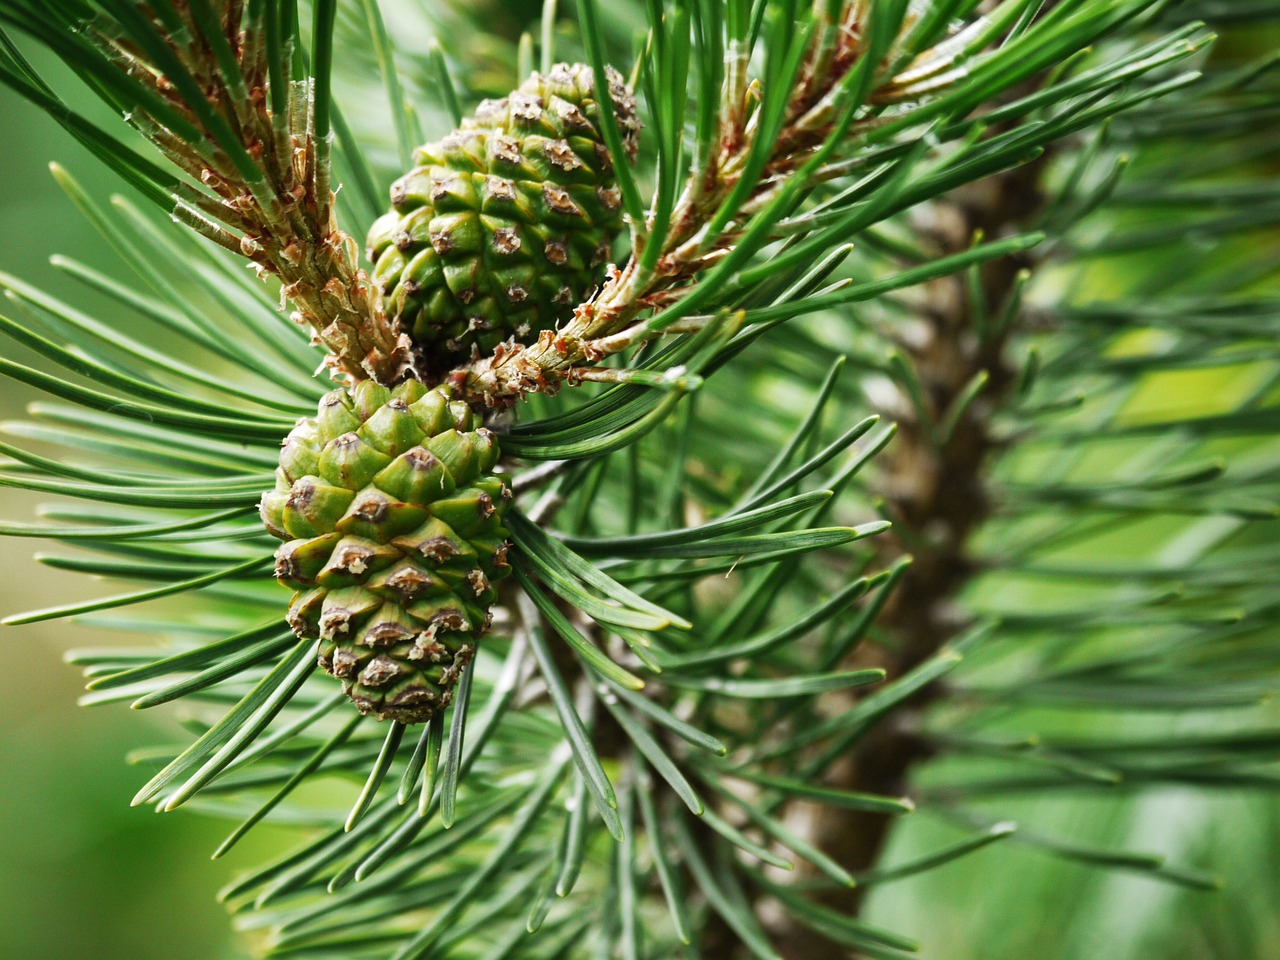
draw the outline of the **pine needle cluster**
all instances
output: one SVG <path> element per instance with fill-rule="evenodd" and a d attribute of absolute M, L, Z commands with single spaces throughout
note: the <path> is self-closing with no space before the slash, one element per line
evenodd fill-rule
<path fill-rule="evenodd" d="M 0 485 L 56 496 L 37 523 L 3 522 L 0 533 L 66 545 L 45 564 L 143 586 L 8 617 L 10 625 L 66 618 L 152 640 L 70 655 L 89 681 L 85 703 L 184 704 L 185 745 L 140 749 L 132 759 L 153 773 L 133 800 L 166 811 L 186 805 L 233 821 L 218 857 L 264 820 L 304 827 L 297 847 L 233 880 L 221 897 L 264 958 L 908 958 L 919 944 L 865 918 L 865 896 L 997 844 L 1203 890 L 1219 885 L 1212 873 L 1152 851 L 1101 848 L 1003 810 L 1027 796 L 1131 796 L 1170 785 L 1243 791 L 1276 787 L 1280 729 L 1259 707 L 1280 679 L 1277 433 L 1280 427 L 1275 171 L 1279 58 L 1246 56 L 1231 37 L 1280 22 L 1274 0 L 667 0 L 418 7 L 383 0 L 5 0 L 0 5 L 0 80 L 64 127 L 127 188 L 106 204 L 59 166 L 53 175 L 122 260 L 119 276 L 61 257 L 55 266 L 98 297 L 91 313 L 5 273 L 0 330 L 42 362 L 0 361 L 0 373 L 52 397 L 2 429 Z M 523 299 L 560 281 L 480 284 L 518 244 L 568 259 L 570 239 L 587 252 L 564 275 L 591 281 L 541 329 L 503 324 L 467 284 Z M 361 244 L 390 201 L 426 226 L 387 238 L 408 256 L 396 297 L 372 281 Z M 400 313 L 427 269 L 487 346 L 446 356 L 425 327 L 445 306 Z M 428 684 L 438 710 L 370 708 L 375 672 L 415 670 L 447 646 L 451 660 Z M 121 121 L 93 121 L 33 66 L 32 50 L 59 56 Z M 916 817 L 948 823 L 953 841 L 902 860 L 889 844 L 899 822 Z M 572 104 L 554 92 L 562 76 L 596 79 Z M 358 683 L 335 665 L 361 642 Z M 423 197 L 390 185 L 421 167 Z"/>

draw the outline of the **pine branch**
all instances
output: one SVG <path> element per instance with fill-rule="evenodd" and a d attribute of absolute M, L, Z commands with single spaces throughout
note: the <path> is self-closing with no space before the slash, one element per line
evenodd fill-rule
<path fill-rule="evenodd" d="M 871 76 L 884 55 L 893 27 L 879 24 L 867 35 L 867 12 L 852 4 L 835 19 L 825 12 L 806 24 L 788 51 L 778 36 L 768 49 L 779 51 L 770 66 L 768 99 L 748 82 L 746 37 L 731 37 L 721 91 L 713 93 L 714 74 L 703 78 L 703 91 L 723 106 L 699 133 L 699 152 L 678 197 L 660 195 L 641 227 L 632 211 L 634 256 L 621 271 L 615 270 L 594 298 L 577 309 L 573 321 L 559 330 L 544 333 L 535 345 L 506 347 L 465 373 L 465 389 L 492 407 L 535 389 L 545 393 L 566 377 L 565 370 L 641 344 L 665 331 L 707 301 L 690 281 L 713 267 L 743 262 L 768 238 L 769 219 L 753 216 L 763 210 L 785 210 L 796 202 L 825 158 L 859 128 L 853 117 L 860 106 L 921 94 L 908 83 L 890 80 L 869 91 Z M 671 68 L 657 54 L 649 68 L 660 74 Z M 669 42 L 678 49 L 689 39 L 674 31 Z M 635 318 L 649 309 L 657 314 L 632 328 Z M 927 62 L 920 71 L 926 76 L 943 68 Z M 690 54 L 684 49 L 666 56 L 682 60 Z M 774 27 L 785 31 L 790 25 L 778 17 Z M 581 5 L 585 15 L 594 9 L 592 1 Z"/>
<path fill-rule="evenodd" d="M 1008 89 L 1083 42 L 1137 13 L 1141 5 L 1089 6 L 1074 13 L 1024 24 L 995 58 L 988 45 L 1016 23 L 1022 7 L 1012 2 L 932 48 L 942 25 L 908 33 L 904 5 L 816 4 L 799 29 L 781 14 L 769 21 L 773 33 L 766 37 L 728 32 L 724 70 L 709 67 L 696 80 L 699 101 L 723 105 L 717 113 L 700 114 L 689 168 L 683 172 L 670 146 L 660 156 L 655 202 L 641 225 L 632 210 L 633 257 L 621 270 L 614 269 L 595 297 L 577 308 L 572 320 L 527 346 L 512 342 L 453 376 L 462 393 L 488 406 L 504 406 L 532 391 L 553 392 L 571 368 L 647 342 L 717 303 L 724 293 L 750 285 L 741 268 L 782 236 L 794 247 L 782 263 L 827 249 L 871 224 L 929 196 L 918 190 L 909 200 L 890 189 L 881 190 L 876 202 L 857 206 L 864 192 L 839 197 L 823 230 L 787 230 L 786 219 L 821 181 L 851 172 L 836 156 L 881 151 L 890 156 L 911 145 L 906 136 L 953 139 L 984 130 L 983 122 L 963 119 L 975 103 Z M 642 67 L 664 77 L 691 55 L 683 19 L 658 28 L 668 39 L 654 43 Z M 747 60 L 756 41 L 770 51 L 761 77 L 749 80 Z M 985 172 L 1024 162 L 1035 147 L 1028 143 L 992 164 Z M 719 64 L 719 51 L 694 50 L 701 63 Z M 907 175 L 918 155 L 909 154 L 892 172 Z M 1041 144 L 1063 134 L 1050 128 L 1038 139 Z M 752 281 L 773 265 L 745 271 Z M 967 171 L 949 187 L 979 175 Z M 620 153 L 615 150 L 615 167 L 627 169 Z"/>
<path fill-rule="evenodd" d="M 126 110 L 125 118 L 189 179 L 169 182 L 149 167 L 138 171 L 173 197 L 173 217 L 200 235 L 254 263 L 262 274 L 280 279 L 283 297 L 295 304 L 295 321 L 310 328 L 329 352 L 328 365 L 341 376 L 391 383 L 400 380 L 410 369 L 409 343 L 382 312 L 379 296 L 358 263 L 358 246 L 337 224 L 330 170 L 331 115 L 329 81 L 333 3 L 316 5 L 314 76 L 298 72 L 304 53 L 290 4 L 193 1 L 145 7 L 107 3 L 89 12 L 79 3 L 14 7 L 4 18 L 44 41 L 91 75 L 108 101 Z M 126 162 L 140 167 L 140 159 L 132 156 Z"/>
<path fill-rule="evenodd" d="M 270 469 L 302 457 L 276 443 L 318 400 L 301 340 L 236 261 L 123 205 L 105 212 L 64 176 L 69 191 L 148 285 L 145 293 L 76 265 L 67 273 L 181 340 L 184 363 L 12 278 L 1 278 L 15 312 L 2 329 L 66 374 L 5 361 L 1 371 L 58 397 L 10 432 L 0 484 L 79 499 L 1 532 L 58 539 L 82 552 L 42 558 L 56 568 L 145 583 L 104 600 L 58 605 L 10 621 L 76 616 L 164 638 L 162 650 L 81 651 L 92 702 L 189 703 L 191 743 L 137 754 L 155 775 L 138 797 L 165 810 L 185 804 L 234 821 L 222 853 L 263 821 L 314 826 L 297 849 L 233 882 L 223 899 L 270 956 L 673 956 L 687 939 L 722 955 L 898 956 L 915 942 L 853 915 L 861 894 L 1000 842 L 1202 889 L 1213 879 L 1149 853 L 1104 848 L 1043 825 L 1013 826 L 989 809 L 1011 796 L 1142 790 L 1156 784 L 1273 789 L 1277 736 L 1262 720 L 1179 741 L 1158 730 L 1082 735 L 1062 715 L 1236 709 L 1256 702 L 1274 678 L 1275 552 L 1253 524 L 1275 514 L 1274 471 L 1261 445 L 1275 423 L 1274 352 L 1255 346 L 1275 269 L 1240 244 L 1273 214 L 1246 163 L 1162 144 L 1188 132 L 1263 158 L 1275 96 L 1265 67 L 1178 74 L 1207 41 L 1194 25 L 1147 37 L 1159 4 L 1112 0 L 1053 6 L 1007 0 L 981 19 L 964 3 L 652 5 L 635 85 L 646 101 L 647 141 L 633 170 L 619 153 L 628 116 L 601 120 L 631 216 L 631 258 L 550 342 L 507 348 L 453 378 L 475 401 L 512 409 L 494 418 L 516 502 L 507 516 L 514 569 L 443 708 L 419 731 L 361 720 L 283 623 L 283 593 L 263 572 L 273 545 L 253 514 Z M 135 119 L 192 175 L 179 183 L 62 115 L 86 144 L 156 201 L 174 194 L 231 238 L 259 237 L 264 270 L 331 271 L 346 292 L 298 294 L 351 320 L 363 281 L 336 229 L 326 176 L 330 5 L 320 2 L 310 78 L 289 4 L 219 8 L 193 1 L 156 8 L 115 5 L 102 41 L 133 73 L 86 60 L 108 102 L 139 96 Z M 1198 209 L 1199 244 L 1131 271 L 1144 283 L 1108 302 L 1022 301 L 1039 277 L 1128 250 L 1179 249 L 1172 231 L 1146 228 L 1153 211 Z M 1134 386 L 1169 369 L 1247 362 L 1259 378 L 1246 397 L 1152 411 L 1125 407 Z M 882 865 L 886 822 L 931 810 L 965 832 L 954 842 Z M 1172 541 L 1150 558 L 1110 547 L 1105 568 L 1066 549 L 1152 517 L 1172 518 Z M 993 575 L 1083 584 L 1074 604 L 1013 609 L 982 580 Z M 578 23 L 597 78 L 620 26 L 589 2 Z M 314 776 L 347 786 L 341 811 L 316 811 L 292 798 Z M 21 7 L 0 11 L 61 53 L 80 46 Z M 361 63 L 384 81 L 397 56 L 366 5 L 356 23 L 386 47 Z M 56 101 L 6 46 L 5 79 L 46 106 Z M 442 507 L 453 524 L 493 516 L 490 494 Z M 474 447 L 440 448 L 455 465 L 499 442 L 477 430 Z M 233 329 L 255 345 L 228 370 L 226 339 Z M 287 236 L 316 239 L 319 261 L 291 256 Z M 440 400 L 458 435 L 472 414 L 454 400 Z M 132 605 L 177 594 L 191 602 L 167 611 Z M 354 393 L 385 410 L 387 392 L 367 382 Z M 936 769 L 917 779 L 927 758 L 986 760 Z M 1147 172 L 1128 181 L 1114 143 Z M 342 369 L 355 380 L 375 372 L 355 355 Z M 877 405 L 899 426 L 857 413 Z M 1218 189 L 1224 168 L 1247 181 Z"/>

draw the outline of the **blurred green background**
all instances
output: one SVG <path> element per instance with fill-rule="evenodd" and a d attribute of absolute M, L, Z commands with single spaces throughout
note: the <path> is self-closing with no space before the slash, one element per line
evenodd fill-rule
<path fill-rule="evenodd" d="M 0 846 L 0 958 L 20 960 L 227 960 L 247 956 L 213 895 L 239 868 L 258 862 L 289 841 L 284 832 L 264 827 L 217 864 L 207 858 L 227 828 L 188 813 L 160 816 L 127 802 L 150 771 L 124 764 L 128 750 L 164 739 L 169 716 L 133 714 L 120 706 L 81 711 L 73 706 L 82 686 L 77 672 L 61 663 L 63 650 L 119 639 L 54 623 L 0 631 L 9 667 L 0 673 L 0 812 L 6 828 Z M 870 920 L 921 938 L 924 958 L 944 960 L 1272 960 L 1280 956 L 1280 807 L 1269 795 L 1214 796 L 1167 789 L 1130 801 L 1102 798 L 1037 799 L 1002 805 L 1003 815 L 1023 816 L 1082 842 L 1105 848 L 1151 850 L 1224 875 L 1226 888 L 1218 894 L 1190 892 L 1125 874 L 1096 871 L 1003 844 L 912 881 L 886 886 L 870 900 Z M 113 256 L 48 175 L 47 162 L 55 157 L 98 195 L 119 187 L 82 149 L 33 108 L 0 90 L 0 171 L 0 268 L 76 302 L 80 298 L 46 262 L 57 251 L 116 272 Z M 31 559 L 31 542 L 5 542 L 0 613 L 87 596 L 92 587 L 80 576 L 45 569 Z M 897 832 L 887 862 L 904 861 L 956 838 L 953 828 L 920 816 Z M 16 417 L 35 393 L 6 382 L 0 400 L 0 418 Z M 2 515 L 28 521 L 37 498 L 5 491 Z M 1143 395 L 1153 409 L 1174 400 L 1182 385 L 1169 381 Z M 1229 393 L 1229 379 L 1200 388 Z M 28 357 L 6 342 L 5 356 Z"/>
<path fill-rule="evenodd" d="M 0 644 L 12 667 L 0 675 L 0 818 L 5 825 L 0 845 L 0 958 L 16 960 L 222 960 L 247 956 L 234 942 L 226 915 L 214 899 L 215 891 L 240 868 L 278 848 L 284 838 L 261 835 L 216 864 L 208 856 L 225 833 L 223 825 L 191 815 L 157 816 L 150 807 L 129 808 L 129 799 L 150 774 L 123 761 L 130 749 L 174 735 L 163 715 L 132 713 L 122 706 L 87 711 L 74 706 L 82 685 L 77 671 L 60 662 L 64 650 L 121 638 L 55 622 L 19 628 L 0 628 Z M 0 168 L 6 180 L 0 194 L 0 269 L 53 291 L 73 302 L 85 302 L 47 262 L 51 253 L 65 253 L 115 272 L 119 263 L 51 178 L 47 163 L 55 157 L 98 194 L 121 187 L 83 149 L 35 109 L 4 89 L 0 91 Z M 4 614 L 106 590 L 78 575 L 43 568 L 31 558 L 38 541 L 4 541 L 0 609 Z M 15 418 L 37 393 L 7 380 L 0 387 L 0 419 Z M 5 489 L 0 516 L 29 522 L 37 497 Z M 26 361 L 32 356 L 8 341 L 2 355 Z M 57 78 L 51 63 L 37 59 L 40 66 Z"/>

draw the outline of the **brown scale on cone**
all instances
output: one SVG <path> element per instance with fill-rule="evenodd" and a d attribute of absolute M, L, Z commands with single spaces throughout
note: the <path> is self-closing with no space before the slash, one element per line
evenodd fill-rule
<path fill-rule="evenodd" d="M 297 636 L 317 640 L 320 667 L 338 680 L 361 713 L 404 723 L 424 722 L 449 705 L 459 677 L 474 656 L 475 643 L 489 626 L 496 582 L 508 574 L 507 532 L 502 525 L 511 492 L 492 471 L 499 454 L 495 439 L 466 404 L 454 399 L 448 387 L 428 388 L 413 380 L 390 390 L 366 380 L 351 391 L 336 390 L 322 398 L 316 417 L 302 420 L 283 442 L 275 489 L 262 497 L 261 514 L 268 531 L 286 542 L 276 551 L 277 580 L 296 591 L 287 618 Z"/>

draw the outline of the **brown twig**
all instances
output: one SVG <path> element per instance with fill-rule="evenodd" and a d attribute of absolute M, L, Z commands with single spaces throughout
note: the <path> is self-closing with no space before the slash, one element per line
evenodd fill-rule
<path fill-rule="evenodd" d="M 647 329 L 638 319 L 654 310 L 677 303 L 695 289 L 698 276 L 726 256 L 747 220 L 832 139 L 840 114 L 839 95 L 842 80 L 867 52 L 862 30 L 863 4 L 847 4 L 838 21 L 817 32 L 799 72 L 781 131 L 767 149 L 770 156 L 758 181 L 729 220 L 713 231 L 717 213 L 739 184 L 759 135 L 758 85 L 748 77 L 746 52 L 729 49 L 714 148 L 701 166 L 690 171 L 664 237 L 652 236 L 652 220 L 643 234 L 662 247 L 652 270 L 634 256 L 621 268 L 611 267 L 604 285 L 558 330 L 543 332 L 533 344 L 505 343 L 492 354 L 456 371 L 451 382 L 473 403 L 503 408 L 530 392 L 553 392 L 569 377 L 568 371 L 667 332 Z M 902 69 L 913 79 L 884 78 L 868 96 L 871 104 L 895 102 L 936 88 L 952 61 L 931 51 Z M 874 114 L 853 124 L 849 133 L 876 124 Z"/>
<path fill-rule="evenodd" d="M 282 297 L 294 304 L 293 320 L 312 328 L 315 339 L 329 351 L 328 365 L 336 375 L 352 380 L 373 379 L 390 384 L 404 378 L 411 370 L 410 342 L 383 312 L 378 291 L 358 264 L 358 245 L 337 226 L 326 152 L 317 143 L 313 89 L 294 84 L 282 114 L 274 111 L 268 50 L 240 2 L 213 4 L 217 30 L 212 32 L 188 4 L 174 2 L 171 7 L 187 28 L 181 41 L 164 23 L 155 23 L 156 32 L 204 97 L 204 104 L 193 103 L 184 87 L 165 74 L 146 52 L 101 31 L 95 37 L 131 77 L 163 100 L 169 112 L 202 136 L 183 136 L 165 126 L 165 118 L 135 114 L 133 123 L 194 182 L 180 187 L 175 217 L 222 246 L 252 261 L 263 276 L 275 276 L 282 284 Z M 226 71 L 215 50 L 230 49 L 237 70 Z M 247 175 L 231 154 L 241 149 L 255 170 Z M 227 129 L 239 142 L 225 143 Z"/>

